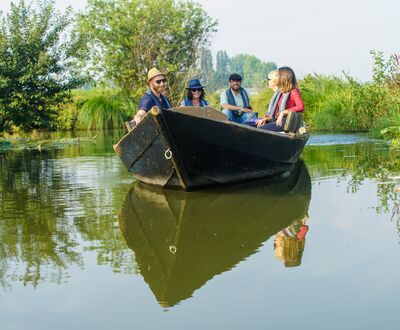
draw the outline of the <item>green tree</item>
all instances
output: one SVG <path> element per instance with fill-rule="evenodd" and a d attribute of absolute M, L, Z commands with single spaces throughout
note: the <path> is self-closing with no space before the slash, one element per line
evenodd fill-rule
<path fill-rule="evenodd" d="M 78 40 L 69 38 L 66 32 L 72 21 L 71 8 L 62 15 L 54 10 L 54 1 L 38 0 L 35 8 L 21 0 L 17 4 L 12 3 L 8 15 L 0 14 L 0 130 L 9 129 L 14 125 L 24 129 L 43 128 L 51 128 L 55 126 L 57 118 L 57 113 L 60 106 L 69 100 L 70 95 L 69 91 L 81 84 L 83 80 L 78 67 L 74 59 L 84 55 L 80 50 Z"/>
<path fill-rule="evenodd" d="M 215 81 L 216 88 L 221 88 L 226 86 L 229 76 L 229 58 L 226 52 L 227 51 L 218 51 L 216 55 L 216 73 L 215 77 L 216 83 Z"/>
<path fill-rule="evenodd" d="M 242 75 L 244 79 L 246 86 L 253 87 L 262 87 L 262 82 L 267 76 L 270 71 L 277 69 L 277 65 L 273 62 L 264 62 L 252 55 L 244 54 L 240 54 L 235 56 L 230 59 L 230 71 L 238 73 Z"/>
<path fill-rule="evenodd" d="M 201 6 L 191 1 L 171 0 L 89 0 L 85 13 L 81 14 L 78 20 L 79 32 L 87 38 L 87 45 L 90 52 L 93 71 L 116 85 L 126 92 L 138 96 L 142 94 L 146 87 L 146 74 L 151 67 L 156 66 L 168 74 L 170 96 L 176 102 L 184 86 L 190 68 L 194 66 L 198 55 L 198 50 L 207 43 L 209 38 L 214 31 L 217 23 L 208 16 Z"/>
<path fill-rule="evenodd" d="M 210 50 L 206 48 L 202 48 L 200 56 L 200 79 L 202 79 L 203 84 L 209 85 L 213 81 L 215 72 L 214 71 L 213 64 L 212 55 Z M 210 89 L 213 86 L 209 86 Z"/>

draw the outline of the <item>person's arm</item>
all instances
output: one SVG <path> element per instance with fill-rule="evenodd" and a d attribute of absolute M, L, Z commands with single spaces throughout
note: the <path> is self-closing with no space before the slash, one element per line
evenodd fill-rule
<path fill-rule="evenodd" d="M 154 103 L 151 98 L 146 95 L 144 95 L 141 99 L 140 101 L 138 110 L 135 116 L 134 117 L 133 121 L 137 124 L 141 121 L 146 114 L 154 105 Z"/>
<path fill-rule="evenodd" d="M 250 112 L 253 110 L 229 104 L 228 101 L 228 99 L 226 95 L 226 92 L 222 92 L 220 98 L 220 105 L 222 109 L 232 110 L 236 110 L 246 112 Z"/>
<path fill-rule="evenodd" d="M 246 112 L 252 112 L 252 110 L 247 108 L 231 105 L 227 103 L 223 103 L 222 105 L 221 103 L 221 107 L 224 109 L 231 110 L 236 110 Z"/>
<path fill-rule="evenodd" d="M 147 112 L 144 110 L 140 110 L 142 109 L 138 110 L 136 114 L 133 119 L 133 121 L 137 124 L 141 121 L 146 114 Z"/>
<path fill-rule="evenodd" d="M 248 89 L 244 89 L 246 94 L 247 94 L 248 99 L 249 103 L 249 108 L 246 108 L 244 107 L 245 110 L 243 111 L 248 112 L 253 112 L 253 108 L 251 107 L 250 94 L 247 90 Z M 244 104 L 244 99 L 243 102 Z"/>
<path fill-rule="evenodd" d="M 292 106 L 289 108 L 285 109 L 286 113 L 287 116 L 288 112 L 288 111 L 299 112 L 303 112 L 304 110 L 304 103 L 302 99 L 299 91 L 298 88 L 296 88 L 291 91 L 290 96 L 291 104 L 295 103 L 294 104 L 294 106 Z"/>

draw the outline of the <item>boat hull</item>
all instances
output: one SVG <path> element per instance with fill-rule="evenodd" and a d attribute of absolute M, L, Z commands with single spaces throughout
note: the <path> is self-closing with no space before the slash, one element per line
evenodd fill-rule
<path fill-rule="evenodd" d="M 226 118 L 221 112 L 208 108 L 187 107 L 170 110 L 161 110 L 154 107 L 135 128 L 125 136 L 121 140 L 114 148 L 130 172 L 134 174 L 139 181 L 165 187 L 178 187 L 187 190 L 193 190 L 203 187 L 215 185 L 226 185 L 278 176 L 284 176 L 288 174 L 298 160 L 301 152 L 308 138 L 308 134 L 301 135 L 270 132 L 230 122 Z"/>

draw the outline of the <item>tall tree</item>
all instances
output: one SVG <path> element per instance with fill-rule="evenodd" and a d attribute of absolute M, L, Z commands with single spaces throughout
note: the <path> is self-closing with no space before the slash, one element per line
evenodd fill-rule
<path fill-rule="evenodd" d="M 188 71 L 195 63 L 198 56 L 198 50 L 208 42 L 209 38 L 215 30 L 217 22 L 210 18 L 201 6 L 191 1 L 175 0 L 88 0 L 87 10 L 79 16 L 79 31 L 82 35 L 87 37 L 87 46 L 91 53 L 91 58 L 94 70 L 127 92 L 136 96 L 141 95 L 146 87 L 146 74 L 151 67 L 156 66 L 167 74 L 169 85 L 170 95 L 175 101 L 183 88 Z"/>
<path fill-rule="evenodd" d="M 235 56 L 230 59 L 230 71 L 239 73 L 243 76 L 246 86 L 253 87 L 262 87 L 262 82 L 267 76 L 269 72 L 277 68 L 276 64 L 272 62 L 264 62 L 252 55 L 244 54 L 240 54 Z"/>
<path fill-rule="evenodd" d="M 227 84 L 228 79 L 229 75 L 229 58 L 226 52 L 227 51 L 218 51 L 216 55 L 216 73 L 215 77 L 216 83 L 216 87 L 219 88 L 226 86 Z"/>
<path fill-rule="evenodd" d="M 54 10 L 54 1 L 38 0 L 36 9 L 20 0 L 17 4 L 12 3 L 8 14 L 4 15 L 0 12 L 1 25 L 0 30 L 0 130 L 8 129 L 13 126 L 18 126 L 24 129 L 41 128 L 50 128 L 54 126 L 57 120 L 57 112 L 60 106 L 69 100 L 69 90 L 80 85 L 83 81 L 75 59 L 80 58 L 85 54 L 80 50 L 78 40 L 70 38 L 66 32 L 72 21 L 72 15 L 70 7 L 63 15 Z"/>
<path fill-rule="evenodd" d="M 215 72 L 214 72 L 212 55 L 210 50 L 206 48 L 202 48 L 200 56 L 200 76 L 203 82 L 203 83 L 208 85 L 210 84 L 214 77 Z"/>

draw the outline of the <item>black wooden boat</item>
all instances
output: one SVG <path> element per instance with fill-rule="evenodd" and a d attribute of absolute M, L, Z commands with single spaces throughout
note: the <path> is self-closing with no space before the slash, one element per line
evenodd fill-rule
<path fill-rule="evenodd" d="M 154 107 L 135 128 L 126 135 L 115 145 L 114 149 L 130 172 L 140 181 L 164 187 L 179 187 L 185 190 L 193 190 L 204 186 L 219 185 L 224 185 L 283 175 L 292 169 L 308 139 L 309 134 L 271 132 L 231 122 L 221 112 L 211 108 L 187 107 L 164 110 Z"/>
<path fill-rule="evenodd" d="M 258 251 L 264 242 L 285 228 L 301 220 L 307 215 L 311 196 L 311 180 L 307 170 L 303 163 L 299 161 L 288 178 L 275 183 L 259 181 L 236 186 L 229 189 L 219 188 L 191 193 L 177 190 L 163 189 L 136 182 L 127 195 L 118 218 L 122 234 L 129 248 L 134 251 L 137 269 L 149 286 L 158 302 L 166 308 L 192 296 L 194 292 L 214 277 L 229 270 Z"/>

